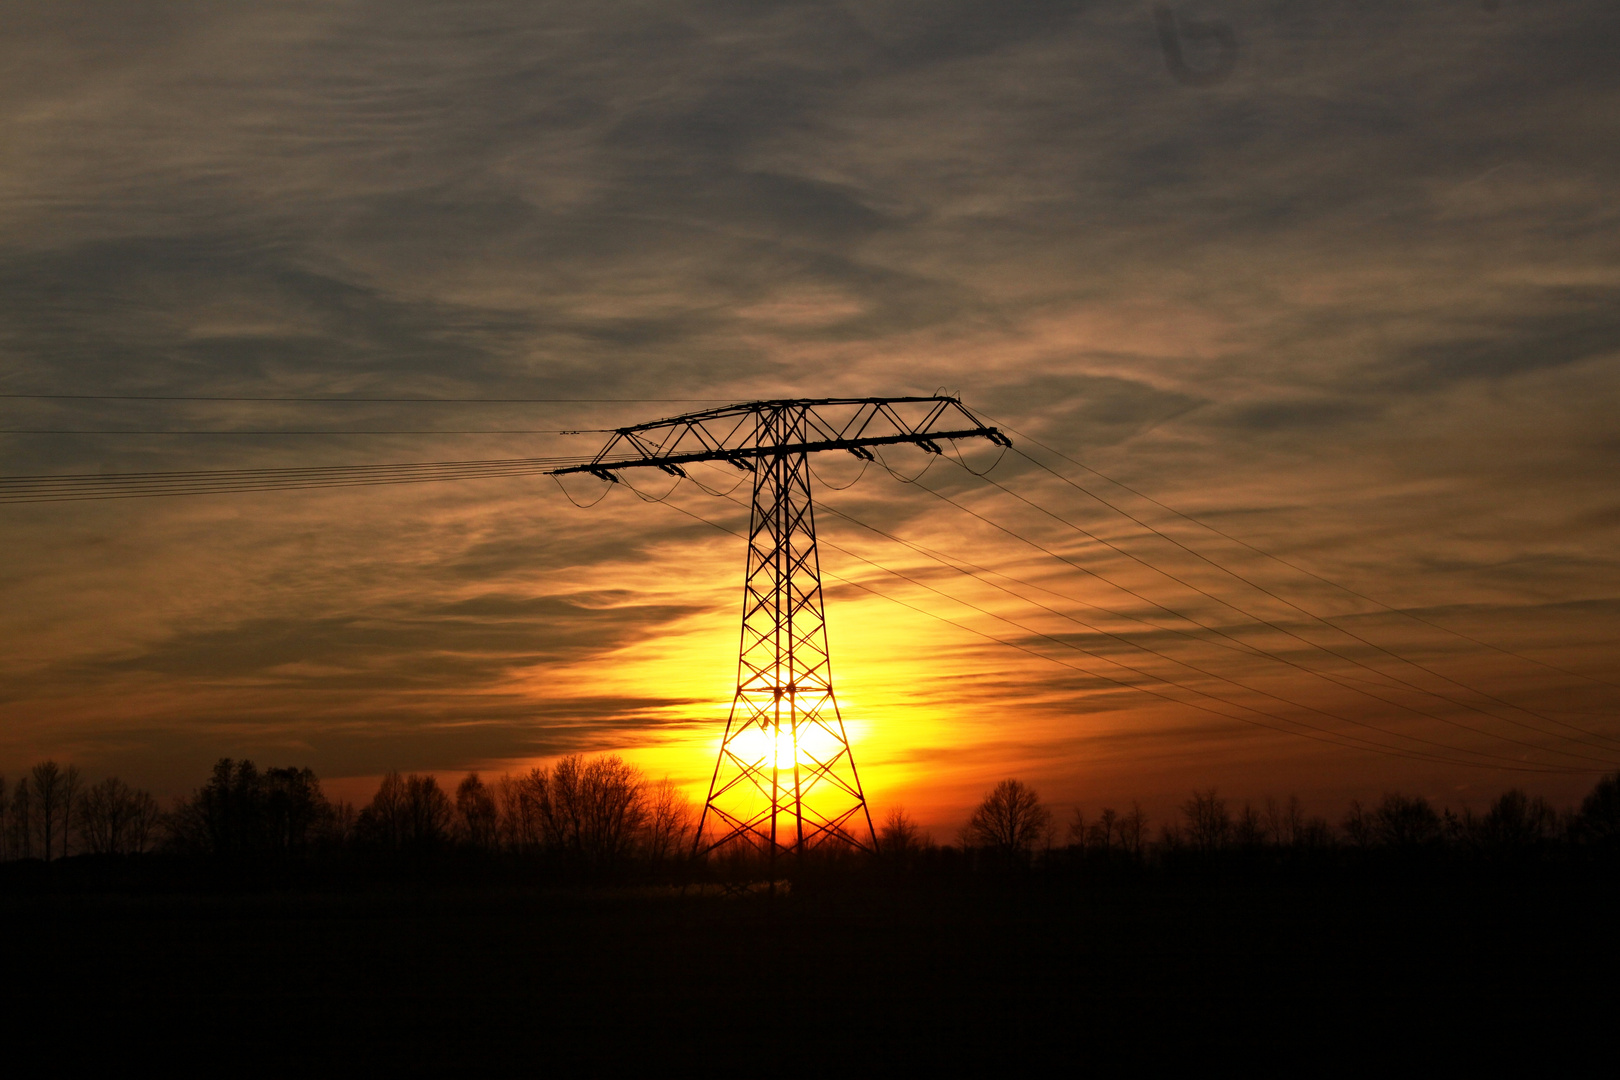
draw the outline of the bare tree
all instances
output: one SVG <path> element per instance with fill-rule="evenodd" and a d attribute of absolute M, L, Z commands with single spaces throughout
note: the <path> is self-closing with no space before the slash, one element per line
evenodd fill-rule
<path fill-rule="evenodd" d="M 549 772 L 541 768 L 532 768 L 517 778 L 505 774 L 497 784 L 496 793 L 501 836 L 508 848 L 521 853 L 537 852 L 546 841 L 544 806 L 549 802 Z"/>
<path fill-rule="evenodd" d="M 457 787 L 455 802 L 456 830 L 459 839 L 467 845 L 476 849 L 493 849 L 497 844 L 499 817 L 494 795 L 475 772 L 469 772 Z"/>
<path fill-rule="evenodd" d="M 1101 849 L 1105 857 L 1112 854 L 1119 821 L 1117 812 L 1113 809 L 1105 807 L 1101 812 L 1097 821 L 1090 828 L 1091 846 Z"/>
<path fill-rule="evenodd" d="M 651 862 L 658 863 L 679 858 L 686 847 L 695 825 L 692 801 L 675 783 L 666 777 L 646 790 L 646 819 L 643 843 L 644 854 Z"/>
<path fill-rule="evenodd" d="M 1083 852 L 1089 842 L 1088 823 L 1081 807 L 1076 806 L 1071 813 L 1066 832 L 1066 836 L 1070 845 L 1079 848 Z"/>
<path fill-rule="evenodd" d="M 332 816 L 327 839 L 329 843 L 339 848 L 345 847 L 353 841 L 357 832 L 358 814 L 353 804 L 346 800 L 341 800 L 332 805 Z"/>
<path fill-rule="evenodd" d="M 1620 847 L 1620 772 L 1603 777 L 1583 800 L 1577 818 L 1577 830 L 1580 837 L 1586 843 L 1612 848 Z"/>
<path fill-rule="evenodd" d="M 1134 857 L 1139 858 L 1143 855 L 1147 840 L 1149 821 L 1147 816 L 1138 803 L 1133 801 L 1131 811 L 1120 819 L 1119 828 L 1122 846 Z"/>
<path fill-rule="evenodd" d="M 975 810 L 968 824 L 968 833 L 977 844 L 992 848 L 1006 854 L 1023 854 L 1028 852 L 1044 838 L 1052 816 L 1032 788 L 1015 779 L 1006 779 L 997 784 Z"/>
<path fill-rule="evenodd" d="M 120 779 L 109 777 L 89 787 L 82 798 L 79 819 L 80 838 L 90 853 L 101 855 L 125 853 L 128 849 L 130 820 L 133 816 L 133 792 Z"/>
<path fill-rule="evenodd" d="M 1420 796 L 1413 797 L 1392 793 L 1386 795 L 1370 816 L 1371 835 L 1374 841 L 1388 848 L 1409 849 L 1430 844 L 1440 840 L 1442 824 L 1440 816 L 1426 799 Z"/>
<path fill-rule="evenodd" d="M 1290 795 L 1285 805 L 1268 795 L 1266 799 L 1265 822 L 1272 843 L 1278 846 L 1295 846 L 1299 843 L 1304 824 L 1303 810 L 1297 795 Z"/>
<path fill-rule="evenodd" d="M 1233 823 L 1224 800 L 1219 797 L 1214 787 L 1202 792 L 1196 792 L 1181 808 L 1186 821 L 1189 841 L 1196 850 L 1206 854 L 1223 849 L 1230 840 L 1233 830 Z"/>
<path fill-rule="evenodd" d="M 356 831 L 359 837 L 373 845 L 396 852 L 403 848 L 407 831 L 406 816 L 406 782 L 399 772 L 392 770 L 385 774 L 373 799 L 357 816 Z"/>
<path fill-rule="evenodd" d="M 405 781 L 405 841 L 408 846 L 418 851 L 439 847 L 448 837 L 453 811 L 450 801 L 432 774 L 410 774 Z"/>
<path fill-rule="evenodd" d="M 76 814 L 81 786 L 81 778 L 77 766 L 70 764 L 63 770 L 61 786 L 61 853 L 64 858 L 71 853 L 70 844 L 76 825 Z"/>
<path fill-rule="evenodd" d="M 1268 831 L 1264 817 L 1246 800 L 1234 826 L 1234 839 L 1239 846 L 1251 850 L 1262 847 L 1268 839 Z"/>
<path fill-rule="evenodd" d="M 902 807 L 896 806 L 890 808 L 879 831 L 878 838 L 879 851 L 886 858 L 903 861 L 912 856 L 925 846 L 924 833 Z"/>
<path fill-rule="evenodd" d="M 127 824 L 128 851 L 135 854 L 151 851 L 156 844 L 163 815 L 157 800 L 145 790 L 135 790 L 132 797 L 130 814 Z"/>
<path fill-rule="evenodd" d="M 31 770 L 32 816 L 35 837 L 39 842 L 42 857 L 48 862 L 55 857 L 55 848 L 61 834 L 63 821 L 64 781 L 63 771 L 52 759 L 35 765 Z"/>
<path fill-rule="evenodd" d="M 1558 814 L 1544 798 L 1529 796 L 1520 789 L 1512 789 L 1499 796 L 1484 815 L 1469 830 L 1475 843 L 1488 850 L 1500 854 L 1519 853 L 1543 846 L 1553 840 L 1557 832 Z"/>
<path fill-rule="evenodd" d="M 1303 821 L 1296 834 L 1295 844 L 1300 848 L 1319 851 L 1330 849 L 1335 846 L 1335 836 L 1331 825 L 1325 817 L 1313 816 Z"/>
<path fill-rule="evenodd" d="M 9 804 L 6 798 L 6 783 L 4 777 L 0 775 L 0 862 L 10 858 L 10 837 Z"/>
<path fill-rule="evenodd" d="M 284 767 L 267 769 L 260 778 L 262 814 L 263 820 L 257 831 L 266 849 L 278 855 L 297 856 L 305 854 L 314 843 L 325 838 L 332 828 L 333 809 L 322 791 L 316 774 L 309 768 Z"/>
<path fill-rule="evenodd" d="M 156 801 L 148 792 L 132 789 L 114 776 L 91 786 L 81 796 L 78 814 L 78 833 L 85 846 L 94 854 L 134 854 L 146 851 L 152 841 L 160 814 Z"/>
<path fill-rule="evenodd" d="M 19 778 L 13 790 L 8 826 L 10 837 L 10 847 L 13 857 L 23 859 L 31 858 L 34 850 L 31 817 L 33 801 L 28 778 L 25 774 Z"/>
<path fill-rule="evenodd" d="M 1341 824 L 1342 830 L 1353 846 L 1359 848 L 1367 848 L 1372 843 L 1373 837 L 1372 819 L 1359 801 L 1353 799 Z"/>
<path fill-rule="evenodd" d="M 609 865 L 629 854 L 644 825 L 647 812 L 644 780 L 639 772 L 616 755 L 607 755 L 587 761 L 580 755 L 570 755 L 560 760 L 550 773 L 547 802 L 541 807 L 548 837 L 555 846 L 577 858 L 594 865 Z"/>

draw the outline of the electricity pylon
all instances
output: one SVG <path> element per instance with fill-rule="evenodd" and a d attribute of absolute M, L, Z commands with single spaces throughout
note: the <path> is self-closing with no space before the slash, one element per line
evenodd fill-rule
<path fill-rule="evenodd" d="M 693 847 L 700 856 L 732 843 L 761 850 L 799 852 L 828 842 L 875 850 L 876 837 L 833 686 L 815 529 L 809 454 L 842 449 L 869 462 L 876 446 L 910 443 L 937 455 L 940 440 L 982 437 L 1009 447 L 1007 436 L 984 424 L 952 397 L 759 400 L 618 429 L 591 463 L 555 470 L 553 474 L 588 473 L 617 484 L 619 470 L 647 466 L 684 478 L 684 465 L 721 461 L 752 474 L 753 489 L 736 691 Z"/>

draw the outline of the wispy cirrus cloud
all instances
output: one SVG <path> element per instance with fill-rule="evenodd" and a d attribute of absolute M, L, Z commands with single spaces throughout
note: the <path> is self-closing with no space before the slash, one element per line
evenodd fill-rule
<path fill-rule="evenodd" d="M 1480 637 L 1586 673 L 1612 659 L 1615 593 L 1612 402 L 1619 345 L 1612 125 L 1620 18 L 1604 4 L 1172 3 L 1183 50 L 1169 52 L 1149 4 L 950 2 L 566 6 L 526 4 L 39 4 L 12 14 L 0 65 L 0 391 L 129 394 L 740 399 L 764 395 L 955 391 L 996 419 L 1301 565 Z M 617 495 L 585 514 L 526 481 L 473 485 L 6 509 L 8 687 L 0 765 L 55 752 L 173 786 L 219 753 L 269 753 L 266 731 L 331 774 L 521 761 L 577 746 L 634 747 L 724 704 L 734 634 L 737 544 L 687 517 Z M 1041 633 L 1192 683 L 1201 677 L 1032 605 L 1036 599 L 1154 647 L 1320 706 L 1426 736 L 1432 722 L 1230 648 L 1156 603 L 1311 666 L 1388 682 L 1269 629 L 1153 568 L 1316 635 L 1328 632 L 1013 456 L 993 476 L 1144 560 L 1145 566 L 942 463 L 922 481 L 1098 573 L 1089 577 L 921 492 L 874 473 L 827 505 L 1052 591 L 1011 597 L 831 517 L 828 539 L 979 605 L 981 612 L 829 549 L 830 568 L 967 626 L 1090 667 L 1083 675 L 839 584 L 833 624 L 852 698 L 885 720 L 875 759 L 954 754 L 948 780 L 896 764 L 892 790 L 947 817 L 990 766 L 1034 769 L 1064 797 L 1168 793 L 1195 781 L 1320 792 L 1498 783 L 1510 775 L 1360 756 L 1213 718 L 1099 679 L 1120 672 Z M 7 429 L 204 428 L 444 432 L 330 437 L 1 435 L 9 474 L 591 453 L 598 437 L 450 433 L 601 428 L 695 407 L 692 402 L 477 405 L 10 401 Z M 1381 642 L 1530 708 L 1613 714 L 1606 692 L 1401 620 L 1071 469 L 1117 505 L 1316 611 L 1354 618 Z M 1458 748 L 1504 750 L 1502 722 L 1463 711 L 1482 734 L 1446 733 Z M 740 510 L 682 490 L 675 502 L 734 522 Z M 1005 711 L 994 739 L 967 717 Z"/>

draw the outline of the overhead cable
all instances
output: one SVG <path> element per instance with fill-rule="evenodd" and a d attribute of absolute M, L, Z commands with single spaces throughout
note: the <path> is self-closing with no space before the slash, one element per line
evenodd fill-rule
<path fill-rule="evenodd" d="M 1267 587 L 1210 558 L 1121 508 L 1116 506 L 1016 448 L 1012 451 L 1030 463 L 1087 495 L 1106 507 L 1221 572 L 1277 601 L 1330 629 L 1344 635 L 1397 661 L 1408 665 L 1459 688 L 1511 709 L 1516 709 L 1536 718 L 1587 736 L 1613 742 L 1613 738 L 1551 717 L 1449 676 L 1424 664 L 1397 653 L 1290 600 Z M 1145 565 L 1149 564 L 1108 541 L 1104 540 L 1081 528 L 1081 532 L 1116 551 Z M 988 481 L 988 477 L 976 473 L 980 478 Z M 1248 614 L 1243 608 L 1233 608 Z M 1166 573 L 1154 565 L 1156 571 Z M 1179 578 L 1166 574 L 1179 582 Z M 1009 490 L 997 483 L 1004 491 Z"/>
<path fill-rule="evenodd" d="M 1384 610 L 1491 650 L 1547 669 L 1595 683 L 1620 689 L 1620 684 L 1561 667 L 1496 645 L 1420 616 L 1405 608 L 1394 606 L 1275 554 L 1171 506 L 1066 454 L 992 417 L 985 416 L 999 427 L 1044 450 L 1186 521 L 1262 556 Z M 1095 494 L 1054 471 L 1059 478 L 1101 501 Z"/>
<path fill-rule="evenodd" d="M 1223 606 L 1259 624 L 1293 639 L 1308 647 L 1319 650 L 1364 670 L 1380 674 L 1410 690 L 1537 734 L 1554 734 L 1526 723 L 1430 688 L 1424 687 L 1386 671 L 1376 668 L 1357 658 L 1306 637 L 1259 614 L 1255 613 L 1153 563 L 1088 530 L 985 475 L 978 478 L 1019 501 L 1095 542 L 1104 546 L 1150 570 Z M 1589 738 L 1581 738 L 1565 735 L 1560 737 L 1570 742 L 1585 745 L 1606 753 L 1615 753 L 1614 748 L 1591 742 Z M 1594 734 L 1575 726 L 1541 716 L 1526 709 L 1521 709 L 1526 713 L 1589 736 Z M 1486 697 L 1491 696 L 1457 682 L 1457 685 Z M 1592 755 L 1558 751 L 1573 756 L 1592 758 Z M 1521 742 L 1503 735 L 1495 736 L 1509 741 Z M 1511 703 L 1502 702 L 1512 708 Z"/>
<path fill-rule="evenodd" d="M 1246 642 L 1219 628 L 1193 618 L 1150 598 L 1044 546 L 956 501 L 948 496 L 915 481 L 906 479 L 886 469 L 901 482 L 909 483 L 1000 531 L 1074 568 L 1138 599 L 1204 630 L 1245 646 L 1258 654 L 1354 692 L 1415 714 L 1468 731 L 1519 745 L 1542 752 L 1549 752 L 1536 744 L 1495 732 L 1486 732 L 1454 720 L 1343 682 L 1340 678 Z M 1613 760 L 1573 751 L 1557 750 L 1550 752 L 1613 764 Z M 1359 664 L 1363 668 L 1400 682 L 1387 673 Z M 1458 702 L 1462 708 L 1475 712 L 1484 711 Z M 1305 639 L 1300 639 L 1312 647 L 1321 648 Z M 1531 727 L 1537 735 L 1549 734 Z"/>
<path fill-rule="evenodd" d="M 1418 751 L 1387 747 L 1369 740 L 1301 724 L 1306 730 L 1277 726 L 1174 697 L 1152 689 L 1123 681 L 1064 661 L 1027 646 L 990 634 L 887 594 L 869 585 L 824 569 L 821 573 L 851 586 L 980 637 L 1113 685 L 1230 720 L 1339 747 L 1411 759 L 1432 761 L 1444 764 L 1540 773 L 1597 772 L 1576 767 L 1526 765 L 1521 763 L 1486 763 L 1444 758 Z M 658 501 L 676 511 L 730 535 L 745 539 L 744 534 L 699 515 L 666 498 Z M 1155 676 L 1147 676 L 1158 682 L 1164 682 L 1206 697 L 1212 696 Z M 830 542 L 828 546 L 861 561 L 871 562 Z M 1238 705 L 1263 715 L 1273 716 L 1265 711 Z M 1274 717 L 1286 724 L 1300 722 Z M 905 575 L 879 567 L 900 577 Z M 1026 631 L 1046 638 L 1037 631 Z M 1462 751 L 1488 756 L 1476 751 Z"/>

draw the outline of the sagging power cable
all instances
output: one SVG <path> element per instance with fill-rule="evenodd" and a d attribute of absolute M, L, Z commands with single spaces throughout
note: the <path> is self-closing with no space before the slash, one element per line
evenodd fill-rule
<path fill-rule="evenodd" d="M 1381 609 L 1504 655 L 1553 671 L 1620 690 L 1619 684 L 1549 663 L 1485 641 L 1420 616 L 1405 608 L 1394 606 L 1275 554 L 1165 503 L 1054 448 L 998 420 L 985 416 L 999 427 L 1101 479 L 1179 518 L 1268 559 Z M 1048 469 L 1065 482 L 1101 502 L 1100 497 L 1067 477 Z"/>
<path fill-rule="evenodd" d="M 824 569 L 824 574 L 851 586 L 980 637 L 1113 685 L 1230 720 L 1339 747 L 1443 764 L 1539 773 L 1596 772 L 1578 767 L 1529 765 L 1509 759 L 1498 759 L 1488 763 L 1445 757 L 1383 744 L 1357 736 L 1330 731 L 1215 696 L 1150 673 L 1138 672 L 1146 678 L 1273 719 L 1308 729 L 1303 731 L 1290 727 L 1280 727 L 1185 700 L 1142 686 L 1111 677 L 1065 661 L 1024 645 L 990 634 L 887 594 L 867 584 Z M 746 539 L 742 533 L 706 518 L 671 501 L 667 496 L 654 500 L 691 518 L 733 536 Z M 1079 648 L 947 594 L 939 594 L 997 619 L 1034 636 L 1046 638 L 1066 647 Z M 824 540 L 822 544 L 883 571 L 935 592 L 927 585 Z M 1454 753 L 1461 752 L 1491 759 L 1498 756 L 1465 748 L 1445 747 Z M 1109 659 L 1082 649 L 1077 650 L 1100 659 Z M 1118 665 L 1136 671 L 1127 665 Z"/>
<path fill-rule="evenodd" d="M 1486 731 L 1346 683 L 1331 673 L 1324 672 L 1237 638 L 1220 628 L 1195 619 L 1056 552 L 985 516 L 942 493 L 885 469 L 900 482 L 911 484 L 1002 532 L 1141 601 L 1204 630 L 1245 646 L 1256 653 L 1315 677 L 1402 710 L 1476 734 L 1523 746 L 1541 753 L 1556 753 L 1568 757 L 1599 761 L 1611 766 L 1617 764 L 1614 760 L 1580 752 L 1547 748 L 1504 734 Z M 1498 719 L 1503 719 L 1476 707 L 1452 701 L 1461 708 Z M 1357 662 L 1357 666 L 1398 682 L 1398 678 Z M 1307 639 L 1299 638 L 1306 645 L 1333 653 Z M 1551 734 L 1526 725 L 1517 724 L 1539 735 Z M 1414 688 L 1449 701 L 1445 696 Z"/>

